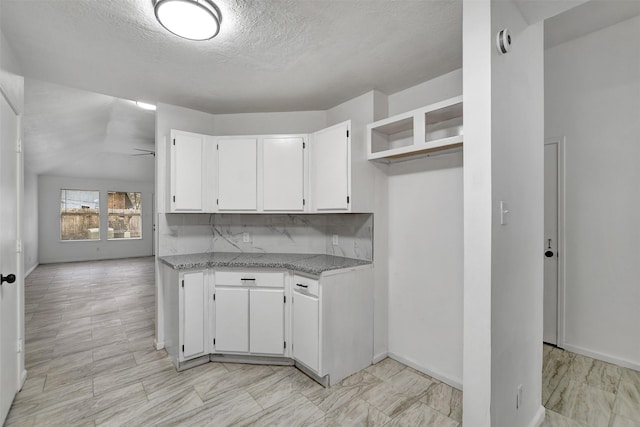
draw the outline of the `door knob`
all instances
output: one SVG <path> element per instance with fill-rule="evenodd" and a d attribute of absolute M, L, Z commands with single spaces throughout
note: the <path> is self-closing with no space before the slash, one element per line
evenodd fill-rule
<path fill-rule="evenodd" d="M 15 282 L 16 278 L 17 277 L 13 274 L 10 274 L 6 276 L 0 274 L 0 285 L 5 282 L 10 283 L 10 284 Z"/>
<path fill-rule="evenodd" d="M 545 252 L 545 256 L 548 257 L 552 257 L 554 256 L 554 252 L 550 250 L 548 250 Z"/>

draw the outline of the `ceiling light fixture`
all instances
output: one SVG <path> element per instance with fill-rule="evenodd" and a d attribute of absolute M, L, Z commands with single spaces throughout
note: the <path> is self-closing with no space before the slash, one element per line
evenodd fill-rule
<path fill-rule="evenodd" d="M 156 109 L 156 105 L 143 102 L 139 101 L 135 101 L 136 105 L 141 108 L 146 110 L 155 111 Z"/>
<path fill-rule="evenodd" d="M 186 39 L 199 41 L 211 39 L 217 35 L 220 29 L 221 15 L 217 6 L 210 0 L 156 0 L 154 8 L 156 18 L 164 28 L 176 35 Z"/>

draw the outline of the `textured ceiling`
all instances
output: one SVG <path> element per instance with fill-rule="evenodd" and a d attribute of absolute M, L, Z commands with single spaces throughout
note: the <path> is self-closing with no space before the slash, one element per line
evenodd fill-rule
<path fill-rule="evenodd" d="M 187 41 L 167 32 L 155 19 L 151 0 L 56 0 L 42 1 L 2 0 L 2 29 L 18 58 L 27 77 L 123 98 L 167 103 L 213 113 L 313 110 L 323 110 L 373 89 L 389 94 L 461 67 L 462 59 L 461 0 L 216 0 L 223 16 L 220 34 L 212 40 L 201 42 Z"/>
<path fill-rule="evenodd" d="M 141 109 L 129 101 L 30 79 L 25 80 L 25 112 L 23 120 L 24 134 L 25 166 L 30 172 L 41 175 L 84 177 L 152 182 L 154 178 L 154 161 L 151 155 L 131 156 L 140 153 L 135 148 L 154 150 L 155 134 L 155 113 Z"/>

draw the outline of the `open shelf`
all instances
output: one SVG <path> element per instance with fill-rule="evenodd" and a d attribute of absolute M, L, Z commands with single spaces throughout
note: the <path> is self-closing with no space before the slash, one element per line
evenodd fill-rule
<path fill-rule="evenodd" d="M 463 110 L 462 97 L 460 96 L 372 123 L 367 126 L 368 150 L 368 160 L 390 162 L 438 154 L 442 154 L 462 149 L 463 143 Z"/>

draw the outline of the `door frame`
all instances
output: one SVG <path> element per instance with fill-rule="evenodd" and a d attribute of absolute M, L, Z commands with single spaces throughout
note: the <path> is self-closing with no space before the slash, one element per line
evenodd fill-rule
<path fill-rule="evenodd" d="M 16 240 L 16 264 L 15 269 L 16 281 L 14 284 L 16 287 L 16 335 L 18 339 L 16 351 L 16 393 L 21 390 L 26 379 L 27 373 L 25 367 L 25 324 L 24 319 L 25 303 L 24 282 L 25 284 L 24 269 L 23 230 L 24 190 L 24 166 L 22 132 L 22 113 L 19 107 L 19 103 L 3 85 L 0 80 L 0 97 L 6 101 L 8 106 L 12 110 L 16 117 L 16 133 L 15 150 L 16 172 L 15 182 L 16 186 Z"/>
<path fill-rule="evenodd" d="M 565 279 L 566 263 L 565 246 L 565 205 L 566 201 L 565 196 L 565 163 L 566 137 L 557 137 L 545 138 L 544 145 L 557 145 L 557 178 L 558 210 L 557 214 L 558 224 L 557 251 L 558 265 L 558 273 L 557 282 L 558 286 L 557 305 L 557 347 L 564 348 L 565 340 L 565 308 L 566 294 Z"/>

